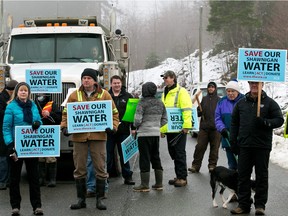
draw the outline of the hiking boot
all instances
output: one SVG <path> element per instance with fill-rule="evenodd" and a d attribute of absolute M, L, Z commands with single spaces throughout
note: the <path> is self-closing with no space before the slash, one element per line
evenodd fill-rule
<path fill-rule="evenodd" d="M 175 187 L 182 187 L 187 185 L 187 180 L 183 179 L 177 179 L 174 184 Z"/>
<path fill-rule="evenodd" d="M 141 185 L 133 187 L 133 191 L 138 192 L 149 192 L 150 190 L 150 188 L 143 185 Z"/>
<path fill-rule="evenodd" d="M 124 180 L 124 184 L 129 185 L 135 185 L 135 181 L 133 181 L 131 176 L 129 177 L 128 177 Z"/>
<path fill-rule="evenodd" d="M 12 208 L 11 215 L 14 216 L 19 216 L 20 214 L 20 210 L 18 208 L 14 208 L 13 210 Z"/>
<path fill-rule="evenodd" d="M 250 213 L 250 209 L 248 210 L 243 209 L 239 207 L 236 208 L 230 211 L 232 215 L 233 214 L 243 214 Z"/>
<path fill-rule="evenodd" d="M 265 210 L 262 208 L 256 208 L 255 215 L 265 215 Z"/>
<path fill-rule="evenodd" d="M 43 210 L 40 208 L 36 208 L 33 213 L 35 215 L 44 215 Z"/>
<path fill-rule="evenodd" d="M 169 186 L 170 185 L 174 185 L 177 179 L 178 178 L 175 178 L 168 181 Z"/>
<path fill-rule="evenodd" d="M 189 171 L 193 173 L 199 173 L 199 169 L 196 169 L 196 168 L 192 166 L 191 168 L 188 168 L 188 172 Z"/>

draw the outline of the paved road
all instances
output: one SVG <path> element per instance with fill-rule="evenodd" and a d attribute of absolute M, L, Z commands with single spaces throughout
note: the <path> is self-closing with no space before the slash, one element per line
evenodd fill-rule
<path fill-rule="evenodd" d="M 42 187 L 41 189 L 43 208 L 46 216 L 60 216 L 64 215 L 75 216 L 107 215 L 124 216 L 184 216 L 223 216 L 230 215 L 230 211 L 221 207 L 216 208 L 212 208 L 211 191 L 209 184 L 209 175 L 207 167 L 207 155 L 205 155 L 202 168 L 199 174 L 189 174 L 188 179 L 188 186 L 183 188 L 178 188 L 168 185 L 168 180 L 174 177 L 174 172 L 173 163 L 168 154 L 165 140 L 161 140 L 161 155 L 164 171 L 164 190 L 161 192 L 152 191 L 148 193 L 139 193 L 133 192 L 132 186 L 123 185 L 123 180 L 119 177 L 110 180 L 110 189 L 108 198 L 105 202 L 108 208 L 107 212 L 95 209 L 95 198 L 91 198 L 87 199 L 87 208 L 73 211 L 69 209 L 69 205 L 76 201 L 76 192 L 73 180 L 58 181 L 57 188 L 52 188 Z M 269 200 L 267 206 L 266 215 L 275 216 L 282 216 L 287 215 L 288 171 L 270 163 L 270 179 Z M 27 181 L 24 178 L 21 185 L 22 199 L 21 215 L 29 216 L 33 214 L 29 201 Z M 0 216 L 6 216 L 10 215 L 9 195 L 8 190 L 4 191 L 0 191 Z M 188 165 L 191 164 L 196 140 L 189 137 L 187 145 Z M 134 179 L 139 183 L 139 175 L 138 160 L 134 160 L 133 166 L 134 172 Z M 218 164 L 226 166 L 226 159 L 222 150 L 220 150 L 220 158 Z M 228 205 L 229 210 L 236 207 L 236 202 Z M 154 175 L 151 175 L 151 184 L 154 184 Z M 221 204 L 220 197 L 217 196 L 218 204 Z M 250 215 L 254 215 L 254 208 L 252 208 Z"/>

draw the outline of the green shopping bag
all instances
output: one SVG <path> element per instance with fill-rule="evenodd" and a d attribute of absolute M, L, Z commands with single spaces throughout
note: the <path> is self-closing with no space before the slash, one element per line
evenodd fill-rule
<path fill-rule="evenodd" d="M 139 99 L 135 98 L 129 98 L 126 106 L 126 110 L 123 117 L 121 121 L 132 122 L 134 122 L 134 117 L 136 110 L 137 104 L 138 106 Z"/>

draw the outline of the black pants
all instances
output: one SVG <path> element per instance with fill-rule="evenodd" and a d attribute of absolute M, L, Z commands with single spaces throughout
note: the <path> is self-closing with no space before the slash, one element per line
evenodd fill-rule
<path fill-rule="evenodd" d="M 30 202 L 34 210 L 41 207 L 40 188 L 39 181 L 38 162 L 38 158 L 19 158 L 16 162 L 11 159 L 10 160 L 11 167 L 10 178 L 10 202 L 12 209 L 16 208 L 20 209 L 21 198 L 20 189 L 20 183 L 21 173 L 23 162 L 24 160 L 25 162 L 29 184 Z"/>
<path fill-rule="evenodd" d="M 251 189 L 250 180 L 253 168 L 255 165 L 256 183 L 255 204 L 254 202 L 255 208 L 263 208 L 264 210 L 268 199 L 268 169 L 270 153 L 270 149 L 252 148 L 240 148 L 240 153 L 238 157 L 238 170 L 239 174 L 238 189 L 239 206 L 242 208 L 247 210 L 250 209 L 251 204 L 250 201 L 251 193 Z"/>
<path fill-rule="evenodd" d="M 138 137 L 138 141 L 139 157 L 139 161 L 140 171 L 143 172 L 150 172 L 150 161 L 152 165 L 152 169 L 163 170 L 161 163 L 159 151 L 159 137 L 157 136 L 151 136 L 147 137 Z"/>
<path fill-rule="evenodd" d="M 174 162 L 174 167 L 176 175 L 177 178 L 186 180 L 187 174 L 187 170 L 186 151 L 186 146 L 187 134 L 171 133 L 167 133 L 166 135 L 167 137 L 168 149 L 170 156 Z M 181 136 L 175 144 L 173 140 L 177 139 L 176 136 Z"/>

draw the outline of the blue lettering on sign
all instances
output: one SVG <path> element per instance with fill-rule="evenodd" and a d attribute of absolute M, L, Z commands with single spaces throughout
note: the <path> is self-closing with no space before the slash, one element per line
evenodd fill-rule
<path fill-rule="evenodd" d="M 100 122 L 107 121 L 106 114 L 98 114 L 96 115 L 90 115 L 80 116 L 82 115 L 77 116 L 73 116 L 73 119 L 75 123 L 79 123 L 90 122 L 94 121 L 95 122 Z"/>

